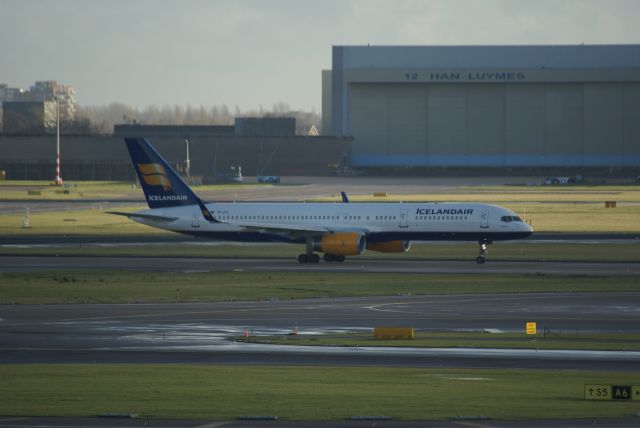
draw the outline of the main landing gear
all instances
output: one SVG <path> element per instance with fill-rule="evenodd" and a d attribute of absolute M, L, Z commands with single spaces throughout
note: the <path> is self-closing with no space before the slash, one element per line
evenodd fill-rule
<path fill-rule="evenodd" d="M 298 262 L 301 263 L 318 263 L 320 259 L 319 255 L 314 253 L 309 254 L 303 253 L 298 256 Z"/>
<path fill-rule="evenodd" d="M 297 259 L 299 263 L 319 263 L 320 257 L 318 254 L 314 253 L 314 249 L 313 240 L 307 238 L 306 247 L 306 252 L 299 255 Z M 337 255 L 329 253 L 325 253 L 323 256 L 323 260 L 326 262 L 342 262 L 346 259 L 344 255 Z"/>
<path fill-rule="evenodd" d="M 329 253 L 325 253 L 323 257 L 324 261 L 327 262 L 342 262 L 345 260 L 345 256 L 343 255 L 334 255 Z"/>
<path fill-rule="evenodd" d="M 314 247 L 312 238 L 306 238 L 306 253 L 300 254 L 298 257 L 298 263 L 318 263 L 320 259 L 319 255 L 314 253 Z"/>
<path fill-rule="evenodd" d="M 484 240 L 480 240 L 479 243 L 480 248 L 479 250 L 479 254 L 476 258 L 476 263 L 480 264 L 484 264 L 486 261 L 486 255 L 488 252 L 487 246 L 492 242 L 485 239 Z"/>
<path fill-rule="evenodd" d="M 309 254 L 303 253 L 298 256 L 298 263 L 318 263 L 320 259 L 319 255 L 314 253 Z M 326 262 L 342 262 L 345 260 L 345 256 L 341 255 L 334 255 L 329 253 L 325 253 L 322 259 Z"/>

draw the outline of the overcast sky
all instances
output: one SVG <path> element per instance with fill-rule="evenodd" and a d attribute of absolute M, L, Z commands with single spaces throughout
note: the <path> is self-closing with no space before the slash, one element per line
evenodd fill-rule
<path fill-rule="evenodd" d="M 294 109 L 321 111 L 321 70 L 331 68 L 331 45 L 398 44 L 521 44 L 640 43 L 640 0 L 352 0 L 185 0 L 181 1 L 151 0 L 0 0 L 0 82 L 25 89 L 36 80 L 54 80 L 75 86 L 79 104 L 92 105 L 120 102 L 140 107 L 150 104 L 226 105 L 247 110 L 263 106 L 268 109 L 276 102 L 286 102 Z"/>

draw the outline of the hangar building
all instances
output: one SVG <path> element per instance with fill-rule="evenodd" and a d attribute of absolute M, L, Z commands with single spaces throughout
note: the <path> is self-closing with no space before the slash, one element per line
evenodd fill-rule
<path fill-rule="evenodd" d="M 640 167 L 640 45 L 561 45 L 555 46 L 333 46 L 331 70 L 323 72 L 323 134 L 354 137 L 350 155 L 351 165 L 359 167 Z"/>

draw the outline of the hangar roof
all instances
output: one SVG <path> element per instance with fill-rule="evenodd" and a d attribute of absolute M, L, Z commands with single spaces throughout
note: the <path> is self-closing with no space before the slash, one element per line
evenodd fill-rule
<path fill-rule="evenodd" d="M 485 45 L 471 46 L 333 46 L 333 66 L 341 64 L 343 69 L 373 68 L 396 68 L 400 67 L 441 69 L 446 68 L 472 69 L 501 68 L 505 69 L 516 68 L 536 69 L 540 68 L 563 69 L 589 68 L 593 69 L 628 68 L 640 68 L 640 45 L 528 45 L 490 46 Z"/>

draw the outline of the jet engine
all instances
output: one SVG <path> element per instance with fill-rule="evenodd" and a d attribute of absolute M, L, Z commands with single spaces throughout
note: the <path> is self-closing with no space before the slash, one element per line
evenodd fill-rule
<path fill-rule="evenodd" d="M 411 241 L 401 241 L 397 240 L 395 241 L 377 242 L 375 243 L 367 242 L 366 246 L 367 250 L 378 252 L 389 253 L 404 253 L 410 250 L 411 245 Z"/>
<path fill-rule="evenodd" d="M 347 233 L 337 233 L 325 235 L 315 239 L 313 244 L 314 250 L 338 256 L 345 256 L 358 255 L 362 254 L 367 246 L 365 235 L 355 232 L 349 232 Z"/>

